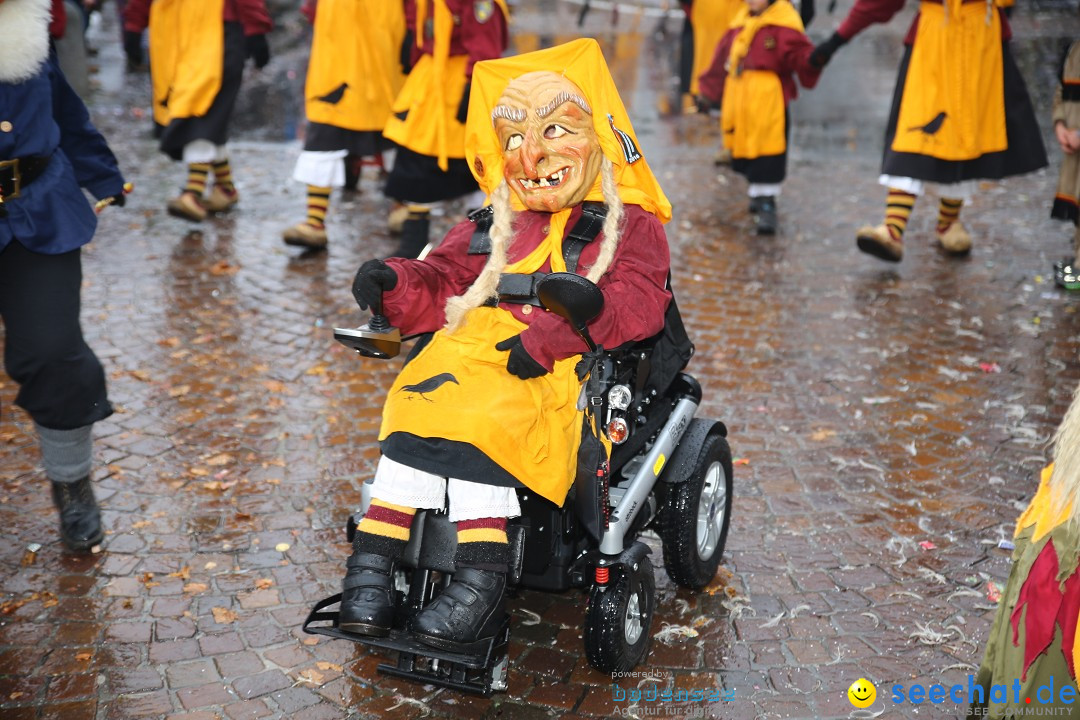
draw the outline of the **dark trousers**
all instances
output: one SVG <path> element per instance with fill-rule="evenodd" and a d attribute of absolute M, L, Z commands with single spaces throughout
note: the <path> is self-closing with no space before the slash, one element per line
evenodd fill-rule
<path fill-rule="evenodd" d="M 97 357 L 84 341 L 80 325 L 81 249 L 55 255 L 33 253 L 14 240 L 0 254 L 0 314 L 4 327 L 4 365 L 7 373 L 20 387 L 15 401 L 41 426 L 62 430 L 84 427 L 110 415 L 113 410 L 107 397 L 104 371 Z"/>

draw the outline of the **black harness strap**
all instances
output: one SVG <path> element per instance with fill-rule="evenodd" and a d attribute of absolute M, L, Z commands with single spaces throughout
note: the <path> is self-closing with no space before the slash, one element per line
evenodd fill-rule
<path fill-rule="evenodd" d="M 602 230 L 607 211 L 604 203 L 592 202 L 584 202 L 583 207 L 583 213 L 568 234 L 563 243 L 563 253 L 567 268 L 571 272 L 576 272 L 581 254 L 585 247 L 597 237 Z"/>
<path fill-rule="evenodd" d="M 585 202 L 582 214 L 566 236 L 563 243 L 563 254 L 567 269 L 571 272 L 576 272 L 583 249 L 601 233 L 606 215 L 606 207 L 603 203 Z M 490 300 L 485 304 L 492 307 L 501 302 L 526 304 L 541 306 L 535 291 L 536 284 L 548 273 L 538 272 L 530 275 L 509 273 L 502 274 L 497 289 L 499 298 Z M 490 230 L 493 220 L 493 209 L 488 206 L 471 212 L 468 217 L 476 226 L 469 245 L 468 254 L 491 254 Z"/>
<path fill-rule="evenodd" d="M 467 253 L 471 255 L 491 253 L 491 246 L 490 229 L 493 222 L 493 209 L 491 205 L 471 211 L 468 215 L 468 219 L 473 222 L 476 226 L 472 235 Z"/>

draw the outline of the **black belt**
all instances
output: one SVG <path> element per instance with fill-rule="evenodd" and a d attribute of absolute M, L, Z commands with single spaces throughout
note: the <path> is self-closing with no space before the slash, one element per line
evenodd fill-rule
<path fill-rule="evenodd" d="M 52 156 L 32 156 L 7 160 L 0 160 L 0 217 L 6 216 L 6 209 L 2 206 L 5 201 L 19 197 L 22 189 L 39 177 L 45 171 L 49 164 Z"/>

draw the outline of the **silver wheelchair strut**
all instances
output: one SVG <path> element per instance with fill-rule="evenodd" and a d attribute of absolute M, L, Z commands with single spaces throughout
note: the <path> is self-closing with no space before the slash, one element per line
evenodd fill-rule
<path fill-rule="evenodd" d="M 652 490 L 696 412 L 698 405 L 692 398 L 683 398 L 677 404 L 667 422 L 659 433 L 657 439 L 645 457 L 610 516 L 608 529 L 602 533 L 599 549 L 603 555 L 614 556 L 620 555 L 625 549 L 625 538 L 633 520 Z"/>

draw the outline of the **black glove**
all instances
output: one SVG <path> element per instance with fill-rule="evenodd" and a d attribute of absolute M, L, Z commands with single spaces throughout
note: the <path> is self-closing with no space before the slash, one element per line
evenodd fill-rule
<path fill-rule="evenodd" d="M 509 355 L 507 363 L 507 372 L 523 380 L 541 377 L 549 372 L 528 353 L 522 342 L 520 334 L 506 339 L 495 345 L 496 350 L 504 351 L 509 350 Z"/>
<path fill-rule="evenodd" d="M 702 114 L 708 114 L 713 110 L 718 108 L 714 103 L 704 96 L 699 94 L 700 95 L 695 96 L 694 102 L 698 112 Z"/>
<path fill-rule="evenodd" d="M 457 121 L 463 124 L 465 124 L 467 120 L 468 109 L 471 91 L 471 81 L 468 81 L 465 86 L 463 92 L 458 108 L 456 116 Z"/>
<path fill-rule="evenodd" d="M 144 54 L 142 44 L 142 33 L 134 31 L 125 30 L 123 34 L 123 45 L 125 54 L 128 62 L 131 67 L 141 67 L 144 63 Z"/>
<path fill-rule="evenodd" d="M 115 207 L 124 207 L 126 203 L 126 194 L 122 191 L 119 193 L 103 199 L 106 200 L 112 199 L 111 200 L 110 204 Z"/>
<path fill-rule="evenodd" d="M 246 35 L 246 49 L 247 57 L 253 59 L 256 68 L 260 69 L 264 67 L 269 63 L 270 57 L 270 49 L 265 34 Z"/>
<path fill-rule="evenodd" d="M 799 7 L 800 14 L 804 29 L 809 26 L 815 16 L 815 0 L 801 0 Z"/>
<path fill-rule="evenodd" d="M 352 286 L 352 292 L 355 299 L 360 308 L 365 310 L 369 308 L 382 310 L 382 292 L 394 289 L 397 285 L 398 279 L 396 272 L 381 260 L 374 259 L 365 262 L 359 269 L 354 278 Z"/>
<path fill-rule="evenodd" d="M 812 66 L 816 68 L 822 68 L 828 63 L 835 52 L 847 42 L 847 40 L 834 31 L 832 36 L 827 40 L 815 47 L 810 56 L 809 61 Z"/>
<path fill-rule="evenodd" d="M 410 74 L 412 67 L 412 54 L 415 43 L 415 35 L 412 29 L 406 31 L 405 35 L 401 44 L 399 61 L 404 74 Z"/>

